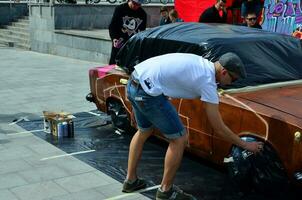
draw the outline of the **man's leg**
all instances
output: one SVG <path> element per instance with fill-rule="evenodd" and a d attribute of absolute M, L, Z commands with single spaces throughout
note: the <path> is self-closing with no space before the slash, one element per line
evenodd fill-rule
<path fill-rule="evenodd" d="M 143 132 L 139 130 L 136 133 L 133 137 L 130 144 L 129 154 L 128 161 L 128 168 L 126 180 L 128 180 L 132 181 L 137 179 L 137 175 L 136 171 L 138 163 L 141 157 L 142 152 L 145 141 L 152 135 L 153 129 L 147 132 Z"/>
<path fill-rule="evenodd" d="M 181 137 L 176 139 L 170 140 L 168 149 L 167 150 L 165 158 L 164 169 L 164 173 L 161 185 L 161 190 L 164 191 L 168 191 L 171 187 L 173 185 L 173 181 L 175 177 L 177 171 L 180 165 L 183 155 L 184 150 L 188 140 L 187 139 L 187 134 L 186 134 Z"/>

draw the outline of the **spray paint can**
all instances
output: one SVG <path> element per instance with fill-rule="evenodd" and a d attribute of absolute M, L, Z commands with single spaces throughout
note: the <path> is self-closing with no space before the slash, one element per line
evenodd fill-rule
<path fill-rule="evenodd" d="M 62 138 L 63 136 L 63 130 L 64 132 L 63 127 L 63 126 L 62 122 L 58 122 L 57 125 L 57 136 L 58 138 Z"/>
<path fill-rule="evenodd" d="M 74 124 L 72 120 L 71 119 L 68 123 L 68 136 L 69 138 L 73 138 L 74 136 Z"/>
<path fill-rule="evenodd" d="M 44 117 L 44 123 L 43 121 L 44 127 L 44 132 L 49 133 L 50 133 L 50 122 L 46 119 Z"/>
<path fill-rule="evenodd" d="M 68 137 L 68 124 L 65 120 L 63 123 L 62 121 L 63 131 L 63 137 Z"/>

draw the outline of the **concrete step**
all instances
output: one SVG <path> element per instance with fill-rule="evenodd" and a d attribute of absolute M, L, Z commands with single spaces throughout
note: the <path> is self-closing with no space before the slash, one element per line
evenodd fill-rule
<path fill-rule="evenodd" d="M 0 44 L 3 44 L 9 47 L 14 47 L 15 43 L 15 42 L 4 39 L 0 37 Z"/>
<path fill-rule="evenodd" d="M 13 22 L 11 26 L 23 28 L 27 28 L 28 30 L 29 24 L 30 23 L 20 22 Z"/>
<path fill-rule="evenodd" d="M 0 29 L 0 34 L 2 34 L 11 35 L 13 31 L 6 29 Z"/>
<path fill-rule="evenodd" d="M 30 46 L 30 44 L 16 43 L 13 45 L 18 48 L 29 50 L 31 49 Z"/>
<path fill-rule="evenodd" d="M 9 26 L 4 27 L 9 30 L 12 30 L 22 32 L 29 32 L 29 27 L 24 28 L 24 27 Z"/>
<path fill-rule="evenodd" d="M 11 47 L 15 47 L 25 49 L 30 49 L 29 27 L 29 18 L 28 16 L 24 16 L 24 17 L 20 19 L 16 22 L 12 22 L 11 25 L 5 26 L 5 29 L 0 29 L 0 44 L 3 44 Z"/>
<path fill-rule="evenodd" d="M 0 38 L 10 41 L 13 41 L 17 43 L 22 43 L 29 44 L 29 39 L 23 38 L 18 37 L 13 35 L 8 35 L 0 33 Z"/>
<path fill-rule="evenodd" d="M 24 19 L 22 18 L 17 21 L 20 22 L 24 24 L 28 24 L 29 26 L 30 21 L 29 23 L 29 19 Z"/>
<path fill-rule="evenodd" d="M 15 35 L 15 36 L 24 38 L 29 39 L 29 33 L 27 32 L 23 32 L 14 30 L 4 29 L 0 29 L 0 34 L 5 35 L 3 34 L 8 35 Z"/>
<path fill-rule="evenodd" d="M 11 40 L 14 38 L 4 38 L 0 36 L 0 44 L 3 44 L 10 47 L 14 47 L 23 49 L 30 50 L 30 46 L 29 41 L 23 42 Z"/>

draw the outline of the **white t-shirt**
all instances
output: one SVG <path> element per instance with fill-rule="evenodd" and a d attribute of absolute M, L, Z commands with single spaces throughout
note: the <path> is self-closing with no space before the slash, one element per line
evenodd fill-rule
<path fill-rule="evenodd" d="M 219 104 L 219 100 L 217 92 L 217 86 L 215 78 L 215 72 L 214 63 L 211 62 L 197 55 L 185 53 L 172 53 L 151 58 L 146 60 L 135 66 L 135 75 L 146 93 L 152 96 L 157 96 L 162 94 L 174 98 L 179 98 L 190 99 L 199 98 L 203 101 L 215 104 Z"/>

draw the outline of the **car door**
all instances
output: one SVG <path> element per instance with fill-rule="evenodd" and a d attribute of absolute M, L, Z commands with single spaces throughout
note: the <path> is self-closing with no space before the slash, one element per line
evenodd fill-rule
<path fill-rule="evenodd" d="M 206 116 L 205 110 L 204 110 L 202 101 L 198 99 L 191 100 L 185 99 L 173 99 L 172 102 L 176 108 L 181 119 L 187 131 L 189 140 L 189 144 L 190 150 L 197 152 L 195 153 L 203 154 L 203 156 L 208 156 L 212 154 L 212 137 L 213 131 L 209 122 Z"/>

